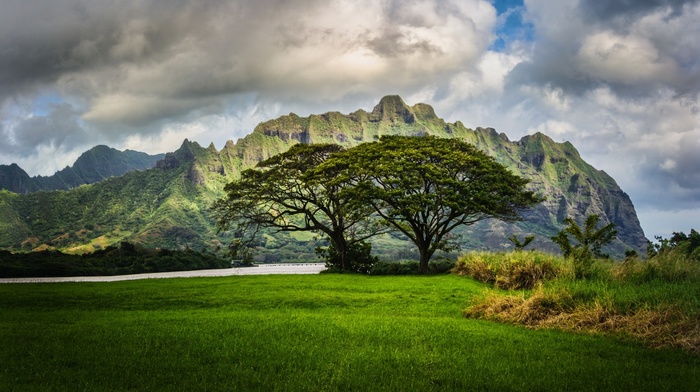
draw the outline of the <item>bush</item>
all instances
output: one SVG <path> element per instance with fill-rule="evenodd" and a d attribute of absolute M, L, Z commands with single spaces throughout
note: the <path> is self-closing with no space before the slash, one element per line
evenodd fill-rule
<path fill-rule="evenodd" d="M 446 274 L 451 272 L 456 266 L 457 261 L 445 258 L 439 258 L 430 262 L 428 268 L 429 274 Z"/>
<path fill-rule="evenodd" d="M 419 262 L 415 261 L 392 262 L 380 261 L 373 266 L 369 273 L 371 275 L 419 275 L 420 274 Z M 456 263 L 454 260 L 446 259 L 437 259 L 429 263 L 428 270 L 428 274 L 443 274 L 448 273 L 455 267 Z"/>
<path fill-rule="evenodd" d="M 358 242 L 350 245 L 347 253 L 347 257 L 350 263 L 350 270 L 345 272 L 355 272 L 364 274 L 368 274 L 374 265 L 379 261 L 377 257 L 371 255 L 372 244 L 364 242 Z M 326 268 L 330 271 L 342 271 L 340 256 L 335 246 L 331 243 L 328 247 L 316 247 L 315 252 L 326 261 Z"/>
<path fill-rule="evenodd" d="M 374 265 L 369 274 L 372 275 L 414 275 L 419 274 L 419 262 L 415 261 L 401 262 L 392 262 L 380 261 Z"/>
<path fill-rule="evenodd" d="M 595 258 L 608 258 L 608 255 L 602 253 L 601 249 L 613 241 L 617 234 L 614 223 L 610 223 L 597 230 L 596 228 L 599 220 L 599 216 L 594 214 L 587 217 L 583 227 L 579 226 L 572 218 L 567 218 L 563 221 L 569 225 L 550 239 L 560 246 L 561 250 L 565 257 L 573 258 L 574 275 L 576 279 L 583 279 L 590 278 L 592 273 L 591 268 Z"/>

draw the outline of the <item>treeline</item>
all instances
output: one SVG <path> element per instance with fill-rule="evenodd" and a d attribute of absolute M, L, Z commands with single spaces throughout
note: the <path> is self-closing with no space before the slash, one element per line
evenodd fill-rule
<path fill-rule="evenodd" d="M 112 246 L 87 254 L 82 255 L 66 254 L 56 250 L 26 253 L 12 253 L 8 251 L 0 251 L 0 278 L 22 277 L 95 276 L 145 273 L 223 268 L 230 267 L 230 262 L 210 254 L 197 252 L 190 249 L 182 250 L 154 249 L 147 248 L 127 242 L 122 242 L 117 246 Z"/>

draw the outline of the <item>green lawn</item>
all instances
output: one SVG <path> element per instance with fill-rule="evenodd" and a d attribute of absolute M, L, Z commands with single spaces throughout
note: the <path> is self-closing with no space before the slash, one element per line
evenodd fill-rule
<path fill-rule="evenodd" d="M 461 312 L 475 296 L 482 296 L 486 287 L 467 278 L 450 275 L 426 277 L 373 277 L 349 275 L 285 275 L 151 280 L 108 283 L 19 284 L 0 285 L 0 391 L 36 391 L 259 390 L 423 391 L 468 390 L 601 390 L 700 391 L 700 358 L 678 350 L 652 350 L 632 341 L 552 331 L 540 331 L 464 318 Z"/>

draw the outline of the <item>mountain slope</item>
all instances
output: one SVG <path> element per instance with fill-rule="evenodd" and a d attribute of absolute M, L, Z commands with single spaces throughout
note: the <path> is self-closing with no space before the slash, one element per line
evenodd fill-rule
<path fill-rule="evenodd" d="M 41 176 L 31 177 L 16 164 L 6 165 L 0 165 L 0 189 L 5 189 L 12 192 L 25 194 L 39 191 L 56 190 L 65 190 L 77 187 L 81 185 L 96 183 L 109 177 L 120 176 L 131 171 L 148 169 L 153 167 L 157 161 L 163 158 L 165 154 L 151 155 L 130 150 L 121 151 L 101 145 L 88 150 L 79 157 L 72 167 L 67 167 L 50 176 Z"/>
<path fill-rule="evenodd" d="M 236 143 L 228 142 L 220 152 L 210 145 L 207 149 L 186 140 L 176 152 L 167 154 L 153 169 L 128 174 L 65 192 L 44 192 L 32 195 L 16 195 L 0 191 L 0 213 L 7 214 L 7 224 L 0 226 L 0 247 L 27 250 L 39 247 L 55 247 L 79 253 L 124 239 L 150 246 L 216 249 L 229 241 L 225 234 L 217 238 L 209 206 L 223 194 L 223 186 L 245 169 L 298 143 L 338 143 L 348 147 L 389 134 L 458 137 L 476 145 L 516 173 L 530 179 L 532 187 L 547 197 L 547 201 L 524 213 L 525 220 L 512 226 L 491 220 L 461 230 L 463 248 L 506 249 L 510 247 L 507 236 L 535 234 L 537 248 L 557 250 L 549 238 L 562 228 L 562 220 L 569 216 L 581 222 L 588 214 L 599 214 L 604 222 L 613 222 L 618 226 L 619 238 L 609 251 L 618 255 L 631 248 L 642 252 L 647 244 L 631 201 L 610 176 L 584 162 L 571 143 L 557 143 L 539 133 L 514 141 L 490 128 L 467 129 L 459 122 L 450 124 L 437 117 L 430 105 L 420 104 L 409 107 L 397 96 L 387 96 L 370 112 L 359 110 L 347 115 L 335 112 L 301 118 L 293 114 L 259 124 L 253 132 Z M 315 244 L 312 234 L 267 233 L 263 238 L 265 248 L 260 257 L 268 262 L 309 256 Z M 396 237 L 386 236 L 374 240 L 375 250 L 395 259 L 410 256 L 413 247 Z"/>

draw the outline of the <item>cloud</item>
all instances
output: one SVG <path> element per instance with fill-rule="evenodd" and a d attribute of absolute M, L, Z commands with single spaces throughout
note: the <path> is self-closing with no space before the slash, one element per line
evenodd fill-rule
<path fill-rule="evenodd" d="M 81 96 L 88 102 L 84 120 L 141 127 L 166 118 L 170 121 L 224 101 L 231 95 L 258 92 L 264 95 L 283 95 L 293 89 L 295 96 L 314 96 L 316 100 L 337 100 L 349 93 L 375 94 L 388 88 L 407 89 L 430 83 L 436 74 L 451 74 L 478 60 L 489 44 L 496 17 L 493 7 L 482 1 L 343 2 L 299 1 L 294 2 L 260 1 L 171 2 L 154 0 L 114 5 L 109 2 L 60 0 L 42 9 L 36 1 L 22 2 L 14 1 L 0 22 L 34 19 L 50 19 L 50 23 L 38 28 L 14 23 L 4 24 L 3 32 L 8 33 L 0 44 L 5 59 L 0 80 L 13 82 L 6 95 L 17 94 L 41 83 L 56 83 L 64 94 Z"/>
<path fill-rule="evenodd" d="M 3 127 L 3 132 L 6 137 L 0 143 L 0 148 L 4 153 L 25 156 L 33 154 L 38 146 L 60 145 L 67 142 L 73 142 L 84 138 L 83 128 L 79 123 L 79 118 L 71 106 L 67 104 L 61 104 L 53 107 L 46 116 L 29 116 L 15 124 Z"/>
<path fill-rule="evenodd" d="M 289 107 L 307 111 L 318 107 L 329 111 L 329 103 L 348 108 L 389 93 L 409 95 L 430 85 L 440 89 L 450 83 L 451 76 L 473 70 L 492 41 L 496 15 L 492 5 L 482 0 L 456 1 L 341 1 L 300 0 L 289 3 L 272 0 L 218 0 L 203 2 L 191 0 L 127 0 L 117 3 L 105 0 L 58 0 L 46 3 L 38 0 L 8 0 L 0 17 L 0 82 L 1 131 L 5 141 L 1 148 L 19 150 L 28 155 L 34 142 L 45 145 L 48 141 L 69 150 L 83 147 L 81 140 L 108 142 L 118 145 L 128 140 L 149 139 L 176 127 L 201 123 L 202 119 L 224 114 L 235 120 L 241 114 L 260 107 Z M 49 115 L 32 112 L 31 103 L 49 90 L 70 108 L 70 117 L 59 121 L 59 112 Z M 65 129 L 70 129 L 86 138 L 71 138 Z M 53 132 L 49 124 L 61 124 Z M 59 133 L 66 137 L 44 136 Z M 248 122 L 233 121 L 251 127 Z"/>
<path fill-rule="evenodd" d="M 603 85 L 611 87 L 619 94 L 637 95 L 652 93 L 659 88 L 671 88 L 678 94 L 692 94 L 698 90 L 699 58 L 692 54 L 700 52 L 700 44 L 691 38 L 700 32 L 700 28 L 693 21 L 700 17 L 700 7 L 697 1 L 683 3 L 658 1 L 643 2 L 621 2 L 565 1 L 554 4 L 540 0 L 527 1 L 526 18 L 536 25 L 537 39 L 531 59 L 519 65 L 510 77 L 513 84 L 525 84 L 548 85 L 564 89 L 570 94 L 582 94 Z M 599 15 L 597 4 L 607 3 L 611 9 L 603 15 Z M 615 18 L 615 9 L 625 16 L 635 14 L 635 18 Z"/>
<path fill-rule="evenodd" d="M 530 0 L 502 3 L 483 0 L 330 0 L 210 0 L 53 0 L 6 0 L 0 18 L 0 150 L 4 163 L 15 161 L 34 174 L 69 165 L 78 154 L 97 143 L 152 152 L 164 152 L 179 146 L 184 137 L 218 145 L 249 133 L 258 122 L 294 111 L 301 116 L 333 110 L 349 112 L 359 108 L 370 109 L 385 94 L 401 94 L 408 103 L 431 102 L 440 116 L 472 126 L 491 126 L 515 139 L 535 131 L 545 132 L 558 141 L 570 140 L 589 162 L 613 175 L 642 212 L 685 209 L 700 202 L 700 163 L 696 157 L 700 138 L 700 23 L 700 1 L 662 0 L 616 1 L 572 0 Z"/>
<path fill-rule="evenodd" d="M 637 0 L 633 1 L 619 0 L 606 1 L 588 0 L 584 0 L 579 3 L 580 8 L 585 16 L 594 21 L 601 20 L 608 21 L 616 18 L 620 18 L 626 21 L 637 18 L 641 15 L 656 11 L 660 9 L 670 12 L 671 15 L 677 15 L 681 13 L 684 7 L 698 3 L 698 0 Z"/>
<path fill-rule="evenodd" d="M 700 6 L 697 1 L 660 1 L 620 2 L 570 1 L 552 3 L 541 0 L 526 1 L 525 17 L 534 24 L 536 38 L 529 55 L 506 76 L 504 95 L 509 97 L 506 104 L 531 131 L 543 131 L 558 140 L 571 140 L 587 159 L 612 174 L 624 188 L 634 195 L 633 199 L 640 208 L 670 210 L 691 206 L 700 202 L 700 179 L 697 155 L 700 124 L 698 101 L 700 94 L 699 76 L 700 47 L 693 37 L 700 33 L 696 20 L 700 15 Z M 515 124 L 513 120 L 499 119 L 503 123 Z"/>
<path fill-rule="evenodd" d="M 661 57 L 659 52 L 649 40 L 638 36 L 621 36 L 609 31 L 604 31 L 587 36 L 576 55 L 578 66 L 582 72 L 595 80 L 605 81 L 611 84 L 621 84 L 633 86 L 645 85 L 649 83 L 658 82 L 669 85 L 676 84 L 674 79 L 679 72 L 673 59 Z"/>

